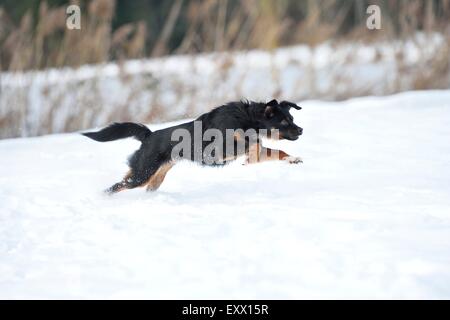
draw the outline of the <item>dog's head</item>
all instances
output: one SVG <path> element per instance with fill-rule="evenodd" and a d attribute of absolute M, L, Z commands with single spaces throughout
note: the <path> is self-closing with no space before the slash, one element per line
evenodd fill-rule
<path fill-rule="evenodd" d="M 274 130 L 278 130 L 279 136 L 277 137 L 272 134 L 269 134 L 269 138 L 295 140 L 302 134 L 303 130 L 302 128 L 298 126 L 293 122 L 293 118 L 289 111 L 292 108 L 299 110 L 302 108 L 294 103 L 287 101 L 283 101 L 279 103 L 276 99 L 266 103 L 263 107 L 264 108 L 261 123 L 263 128 L 268 130 L 270 132 Z"/>

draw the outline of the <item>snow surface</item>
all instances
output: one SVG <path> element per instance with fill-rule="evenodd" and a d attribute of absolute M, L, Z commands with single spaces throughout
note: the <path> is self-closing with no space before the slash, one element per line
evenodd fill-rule
<path fill-rule="evenodd" d="M 304 135 L 297 141 L 272 143 L 292 154 L 302 156 L 305 163 L 298 165 L 277 162 L 245 166 L 239 161 L 223 168 L 205 168 L 186 162 L 178 164 L 171 170 L 159 191 L 151 193 L 138 189 L 107 197 L 102 190 L 119 180 L 126 171 L 126 158 L 139 144 L 132 139 L 101 144 L 76 134 L 67 134 L 0 141 L 0 298 L 331 298 L 450 298 L 450 90 L 406 93 L 388 97 L 369 97 L 340 102 L 305 101 L 301 103 L 303 110 L 293 112 L 297 123 L 304 127 Z"/>
<path fill-rule="evenodd" d="M 439 60 L 448 43 L 442 34 L 418 34 L 413 37 L 394 41 L 378 41 L 373 43 L 328 41 L 313 47 L 301 45 L 276 49 L 272 51 L 253 50 L 242 52 L 230 52 L 162 57 L 153 59 L 129 60 L 119 64 L 113 63 L 94 65 L 85 65 L 79 68 L 49 69 L 41 71 L 0 73 L 0 138 L 26 137 L 74 131 L 107 124 L 113 121 L 128 121 L 132 119 L 155 122 L 164 122 L 196 116 L 223 102 L 245 98 L 256 100 L 264 100 L 271 96 L 293 101 L 309 99 L 340 100 L 350 97 L 370 95 L 384 95 L 418 88 L 431 75 L 438 65 L 445 65 L 444 61 Z M 450 73 L 443 72 L 439 88 L 450 88 Z"/>

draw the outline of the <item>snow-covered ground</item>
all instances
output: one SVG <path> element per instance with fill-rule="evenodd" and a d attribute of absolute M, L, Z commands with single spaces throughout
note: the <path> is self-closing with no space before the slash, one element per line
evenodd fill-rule
<path fill-rule="evenodd" d="M 187 118 L 208 111 L 210 107 L 227 101 L 243 98 L 262 100 L 271 97 L 286 99 L 291 101 L 308 99 L 339 100 L 349 97 L 372 95 L 385 95 L 420 88 L 450 88 L 450 74 L 444 67 L 450 63 L 448 54 L 449 42 L 443 34 L 419 34 L 407 39 L 391 41 L 380 41 L 372 43 L 328 41 L 313 47 L 302 45 L 276 49 L 271 51 L 253 50 L 242 52 L 229 52 L 176 56 L 93 65 L 85 65 L 77 69 L 67 68 L 15 73 L 8 72 L 0 73 L 0 138 L 27 137 L 53 133 L 69 132 L 104 125 L 109 122 L 136 119 L 143 121 L 164 122 Z"/>
<path fill-rule="evenodd" d="M 139 144 L 132 139 L 102 144 L 75 134 L 69 134 L 0 141 L 0 298 L 450 298 L 450 91 L 407 92 L 390 97 L 362 98 L 336 103 L 313 101 L 302 102 L 303 111 L 293 111 L 297 123 L 304 127 L 304 134 L 298 141 L 274 143 L 289 153 L 303 157 L 304 164 L 267 163 L 243 167 L 239 161 L 223 168 L 203 168 L 190 163 L 180 163 L 171 170 L 159 191 L 147 194 L 142 188 L 107 197 L 101 191 L 120 179 L 126 171 L 125 159 Z"/>

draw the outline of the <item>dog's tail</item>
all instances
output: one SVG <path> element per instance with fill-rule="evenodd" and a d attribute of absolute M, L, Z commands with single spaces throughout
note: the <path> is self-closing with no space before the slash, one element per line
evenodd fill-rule
<path fill-rule="evenodd" d="M 102 142 L 112 141 L 125 138 L 132 137 L 142 142 L 153 132 L 144 125 L 130 122 L 125 122 L 123 123 L 114 123 L 103 129 L 99 131 L 95 132 L 89 132 L 81 133 L 85 136 L 97 141 Z"/>

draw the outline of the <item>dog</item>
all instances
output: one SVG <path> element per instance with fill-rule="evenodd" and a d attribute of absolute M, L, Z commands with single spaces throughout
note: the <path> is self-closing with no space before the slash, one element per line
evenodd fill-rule
<path fill-rule="evenodd" d="M 236 102 L 230 102 L 202 115 L 193 121 L 162 129 L 153 132 L 144 125 L 130 122 L 120 123 L 115 123 L 97 132 L 86 132 L 81 134 L 96 141 L 104 142 L 133 137 L 142 143 L 140 148 L 128 158 L 130 170 L 120 182 L 116 183 L 104 192 L 111 194 L 127 189 L 147 186 L 148 191 L 158 190 L 168 171 L 181 159 L 187 159 L 205 165 L 223 165 L 241 156 L 246 155 L 245 164 L 249 164 L 271 160 L 281 160 L 290 163 L 302 163 L 302 158 L 292 156 L 283 151 L 262 147 L 261 138 L 297 140 L 304 130 L 295 124 L 289 111 L 292 107 L 297 110 L 302 109 L 297 104 L 287 101 L 279 102 L 275 99 L 266 103 L 243 100 Z M 229 137 L 230 129 L 232 133 L 231 152 L 218 152 L 230 146 L 228 138 L 227 145 L 219 135 Z M 178 148 L 180 144 L 176 137 L 180 137 L 182 133 L 194 138 L 184 142 L 185 148 Z M 207 132 L 213 132 L 213 136 L 205 139 Z M 215 149 L 209 146 L 215 142 Z M 207 149 L 212 149 L 210 153 L 206 153 Z"/>

